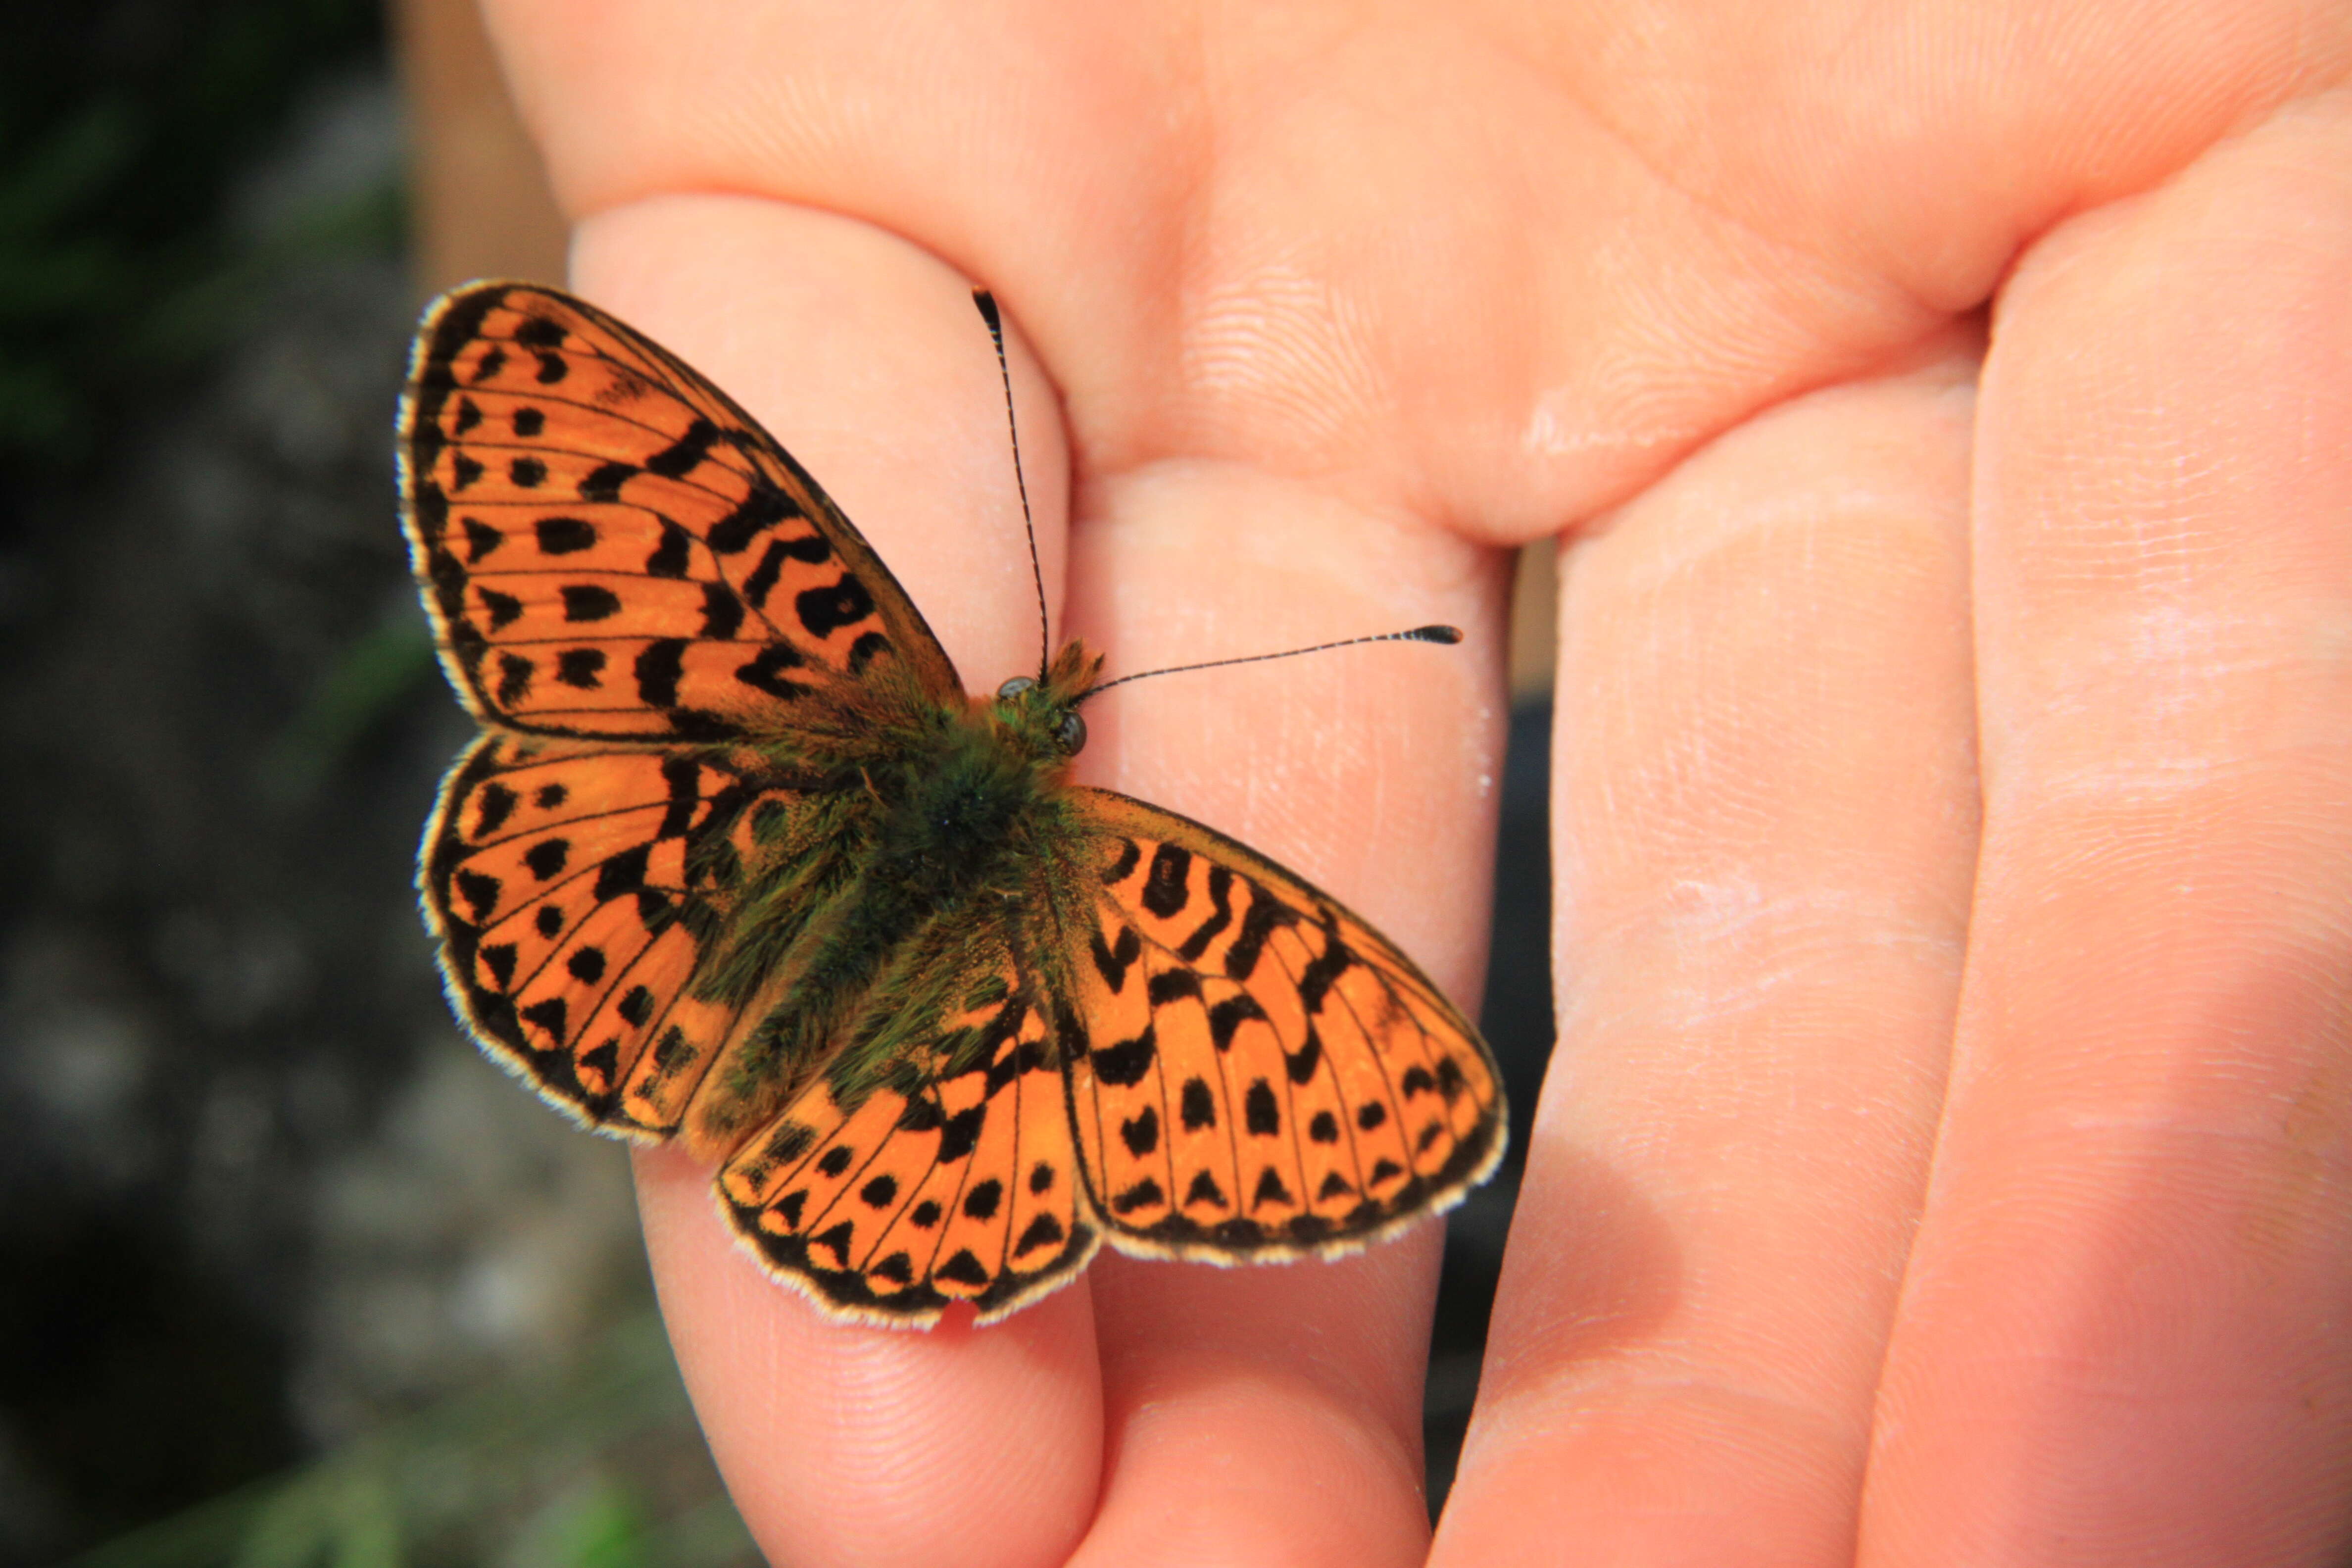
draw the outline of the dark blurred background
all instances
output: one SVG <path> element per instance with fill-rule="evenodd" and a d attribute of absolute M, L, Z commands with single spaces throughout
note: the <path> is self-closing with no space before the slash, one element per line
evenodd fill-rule
<path fill-rule="evenodd" d="M 0 1165 L 0 1563 L 709 1563 L 754 1561 L 702 1452 L 655 1325 L 621 1151 L 551 1116 L 462 1043 L 442 1004 L 410 889 L 411 855 L 438 774 L 469 730 L 435 671 L 393 517 L 390 426 L 408 331 L 425 295 L 470 275 L 561 277 L 562 231 L 464 0 L 92 0 L 0 8 L 0 1083 L 13 1105 Z M 1548 574 L 1534 562 L 1526 579 L 1486 1027 L 1507 1066 L 1520 1148 L 1549 1040 L 1544 824 Z M 1432 1360 L 1428 1431 L 1433 1508 L 1458 1454 L 1517 1172 L 1516 1162 L 1454 1219 Z"/>

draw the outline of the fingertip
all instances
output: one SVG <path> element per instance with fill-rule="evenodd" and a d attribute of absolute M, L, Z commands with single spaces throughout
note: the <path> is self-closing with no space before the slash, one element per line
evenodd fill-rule
<path fill-rule="evenodd" d="M 673 1149 L 637 1154 L 639 1202 L 665 1321 L 700 1421 L 737 1506 L 766 1555 L 773 1562 L 1048 1563 L 1063 1562 L 1088 1526 L 1100 1470 L 1101 1395 L 1091 1309 L 1084 1280 L 997 1325 L 976 1329 L 969 1313 L 955 1313 L 929 1331 L 835 1322 L 795 1291 L 765 1277 L 730 1231 L 710 1194 L 709 1173 Z"/>

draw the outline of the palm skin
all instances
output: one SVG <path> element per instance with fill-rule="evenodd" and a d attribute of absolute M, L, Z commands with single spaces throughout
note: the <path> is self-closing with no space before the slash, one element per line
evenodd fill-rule
<path fill-rule="evenodd" d="M 833 1326 L 735 1257 L 699 1170 L 672 1155 L 639 1166 L 649 1246 L 680 1360 L 738 1501 L 772 1558 L 793 1563 L 2306 1563 L 2338 1559 L 2352 1531 L 2352 16 L 2324 5 L 816 5 L 493 0 L 493 31 L 576 228 L 574 284 L 726 384 L 817 474 L 905 582 L 976 690 L 1034 664 L 1036 628 L 993 372 L 960 279 L 985 281 L 1005 303 L 1056 630 L 1108 651 L 1111 673 L 1442 619 L 1470 630 L 1461 651 L 1381 648 L 1150 683 L 1096 704 L 1080 776 L 1209 821 L 1299 869 L 1379 923 L 1457 997 L 1475 994 L 1498 745 L 1506 549 L 1555 532 L 1564 545 L 1554 814 L 1559 1024 L 1460 1481 L 1433 1544 L 1419 1498 L 1418 1404 L 1437 1230 L 1339 1264 L 1225 1271 L 1103 1257 L 1081 1282 L 997 1328 L 908 1334 Z"/>

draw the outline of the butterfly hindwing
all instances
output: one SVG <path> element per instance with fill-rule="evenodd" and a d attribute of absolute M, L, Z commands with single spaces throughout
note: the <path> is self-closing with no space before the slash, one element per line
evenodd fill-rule
<path fill-rule="evenodd" d="M 719 1192 L 734 1223 L 772 1270 L 841 1314 L 876 1322 L 929 1323 L 951 1301 L 970 1301 L 989 1322 L 1066 1283 L 1090 1258 L 1100 1238 L 1079 1180 L 1053 1019 L 1006 942 L 996 946 L 994 972 L 958 977 L 971 998 L 887 1065 L 879 1081 L 853 1091 L 833 1076 L 814 1083 L 782 1115 L 747 1142 L 719 1173 Z"/>
<path fill-rule="evenodd" d="M 759 825 L 798 809 L 803 797 L 775 784 L 750 781 L 717 753 L 668 753 L 629 747 L 491 733 L 475 743 L 449 773 L 427 833 L 419 876 L 425 903 L 441 941 L 444 973 L 459 1012 L 489 1051 L 583 1121 L 625 1136 L 667 1137 L 740 1011 L 697 994 L 696 984 L 747 865 L 761 856 Z"/>
<path fill-rule="evenodd" d="M 524 283 L 478 283 L 444 297 L 420 327 L 399 425 L 404 510 L 415 569 L 454 682 L 478 715 L 520 730 L 562 736 L 699 741 L 787 731 L 809 699 L 896 675 L 924 695 L 961 700 L 953 668 L 903 590 L 814 480 L 720 390 L 635 331 L 574 298 Z"/>
<path fill-rule="evenodd" d="M 1073 789 L 1095 834 L 1098 921 L 1073 970 L 1086 1051 L 1066 1053 L 1070 1101 L 1082 1166 L 1112 1245 L 1134 1253 L 1217 1260 L 1350 1251 L 1454 1203 L 1493 1169 L 1504 1142 L 1498 1070 L 1475 1030 L 1400 951 L 1326 894 L 1242 845 L 1181 816 L 1108 791 Z"/>

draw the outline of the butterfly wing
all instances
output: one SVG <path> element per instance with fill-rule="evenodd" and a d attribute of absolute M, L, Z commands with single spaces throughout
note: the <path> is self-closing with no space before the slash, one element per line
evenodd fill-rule
<path fill-rule="evenodd" d="M 1500 1159 L 1506 1134 L 1498 1070 L 1478 1032 L 1401 951 L 1328 895 L 1248 847 L 1182 816 L 1109 791 L 1073 790 L 1094 837 L 1097 921 L 1074 961 L 1072 1003 L 1087 1047 L 1064 1053 L 1075 1136 L 1087 1184 L 1111 1245 L 1133 1254 L 1221 1261 L 1350 1252 L 1458 1202 Z"/>
<path fill-rule="evenodd" d="M 951 917 L 913 943 L 877 993 L 890 999 L 848 1032 L 853 1039 L 883 1023 L 882 1007 L 927 1021 L 867 1073 L 831 1070 L 733 1155 L 717 1178 L 723 1207 L 771 1271 L 838 1315 L 867 1321 L 929 1324 L 952 1301 L 969 1301 L 990 1322 L 1067 1283 L 1091 1258 L 1101 1238 L 1081 1186 L 1060 1060 L 1071 1044 L 1036 984 L 1037 967 L 1023 955 L 1013 912 L 996 923 Z"/>
<path fill-rule="evenodd" d="M 451 771 L 426 833 L 419 880 L 453 1004 L 488 1052 L 572 1116 L 612 1133 L 650 1142 L 670 1137 L 722 1044 L 736 1032 L 743 1006 L 698 995 L 697 982 L 751 867 L 776 863 L 777 824 L 821 816 L 840 803 L 836 793 L 803 789 L 717 752 L 667 753 L 611 743 L 493 733 L 478 740 Z M 798 845 L 792 872 L 811 887 L 846 879 L 847 836 L 832 844 L 820 834 L 814 846 Z"/>
<path fill-rule="evenodd" d="M 565 737 L 703 741 L 782 731 L 812 700 L 897 679 L 931 699 L 962 700 L 953 666 L 898 582 L 817 483 L 733 401 L 693 369 L 626 325 L 570 295 L 528 284 L 488 281 L 457 289 L 433 305 L 420 327 L 400 416 L 401 490 L 413 564 L 455 685 L 478 717 L 520 731 Z"/>

